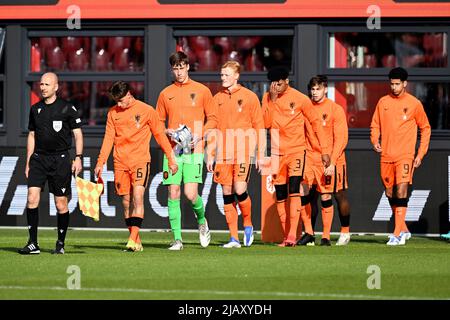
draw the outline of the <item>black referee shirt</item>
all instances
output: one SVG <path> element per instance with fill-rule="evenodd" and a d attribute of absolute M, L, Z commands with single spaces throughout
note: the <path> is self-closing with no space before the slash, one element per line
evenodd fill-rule
<path fill-rule="evenodd" d="M 30 110 L 29 122 L 28 129 L 35 132 L 35 153 L 52 154 L 71 149 L 72 139 L 72 130 L 81 127 L 81 120 L 79 116 L 78 111 L 70 102 L 57 98 L 52 104 L 45 104 L 43 100 L 33 105 Z"/>

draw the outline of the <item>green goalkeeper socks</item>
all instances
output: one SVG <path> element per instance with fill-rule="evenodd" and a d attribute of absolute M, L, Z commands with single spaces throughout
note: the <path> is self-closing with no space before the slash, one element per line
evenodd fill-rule
<path fill-rule="evenodd" d="M 174 236 L 174 240 L 182 240 L 181 233 L 181 216 L 180 199 L 168 199 L 168 209 L 170 225 Z"/>
<path fill-rule="evenodd" d="M 192 205 L 192 207 L 197 217 L 198 224 L 204 224 L 205 222 L 205 211 L 202 199 L 198 194 L 196 201 Z"/>

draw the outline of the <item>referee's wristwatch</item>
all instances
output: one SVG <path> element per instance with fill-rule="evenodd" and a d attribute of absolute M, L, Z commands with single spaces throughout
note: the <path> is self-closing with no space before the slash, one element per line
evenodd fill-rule
<path fill-rule="evenodd" d="M 81 161 L 83 159 L 83 155 L 82 154 L 78 154 L 74 157 L 77 158 L 77 157 L 80 158 Z"/>

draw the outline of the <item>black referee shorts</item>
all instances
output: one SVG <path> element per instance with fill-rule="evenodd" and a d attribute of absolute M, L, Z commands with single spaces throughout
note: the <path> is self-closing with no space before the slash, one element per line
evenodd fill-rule
<path fill-rule="evenodd" d="M 69 153 L 64 151 L 63 153 L 54 155 L 48 155 L 33 153 L 30 158 L 28 180 L 28 187 L 38 187 L 42 190 L 44 189 L 45 183 L 48 179 L 49 192 L 54 194 L 56 196 L 71 196 L 71 177 L 72 173 L 71 169 L 72 165 Z"/>

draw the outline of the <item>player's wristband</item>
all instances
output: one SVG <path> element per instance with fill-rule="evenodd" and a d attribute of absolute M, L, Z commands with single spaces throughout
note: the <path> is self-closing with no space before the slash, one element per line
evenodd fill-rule
<path fill-rule="evenodd" d="M 76 158 L 79 157 L 81 161 L 83 159 L 83 155 L 82 154 L 78 154 L 74 157 Z"/>

